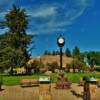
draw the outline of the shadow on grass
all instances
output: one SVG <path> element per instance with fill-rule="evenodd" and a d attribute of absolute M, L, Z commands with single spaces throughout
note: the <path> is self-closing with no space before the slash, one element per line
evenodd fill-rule
<path fill-rule="evenodd" d="M 84 99 L 83 98 L 83 94 L 81 93 L 76 92 L 78 91 L 71 90 L 72 95 L 76 96 L 76 97 Z"/>
<path fill-rule="evenodd" d="M 35 87 L 39 87 L 39 85 L 32 85 L 30 86 L 21 86 L 19 87 L 26 88 Z"/>
<path fill-rule="evenodd" d="M 0 92 L 4 91 L 6 89 L 1 89 Z"/>

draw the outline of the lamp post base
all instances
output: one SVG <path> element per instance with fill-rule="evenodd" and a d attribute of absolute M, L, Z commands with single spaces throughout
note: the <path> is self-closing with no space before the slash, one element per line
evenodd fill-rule
<path fill-rule="evenodd" d="M 64 72 L 65 71 L 61 70 L 60 71 L 57 78 L 56 88 L 59 89 L 70 89 L 71 83 L 68 79 L 68 78 L 64 76 Z"/>

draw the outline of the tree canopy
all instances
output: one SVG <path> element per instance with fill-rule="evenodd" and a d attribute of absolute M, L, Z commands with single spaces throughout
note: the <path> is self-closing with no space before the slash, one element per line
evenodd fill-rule
<path fill-rule="evenodd" d="M 71 57 L 71 53 L 69 48 L 67 48 L 65 52 L 65 54 L 67 57 Z"/>
<path fill-rule="evenodd" d="M 26 30 L 28 26 L 28 21 L 26 13 L 24 9 L 21 9 L 17 7 L 14 4 L 13 6 L 7 14 L 5 14 L 5 19 L 4 24 L 5 22 L 5 28 L 6 26 L 9 30 L 5 34 L 1 35 L 0 36 L 0 67 L 7 68 L 7 69 L 11 67 L 11 68 L 14 67 L 19 67 L 24 66 L 29 59 L 30 56 L 27 49 L 29 44 L 31 43 L 32 37 L 33 36 L 28 35 L 26 32 Z"/>
<path fill-rule="evenodd" d="M 78 47 L 76 46 L 73 51 L 73 56 L 74 58 L 78 58 L 79 60 L 80 51 Z"/>

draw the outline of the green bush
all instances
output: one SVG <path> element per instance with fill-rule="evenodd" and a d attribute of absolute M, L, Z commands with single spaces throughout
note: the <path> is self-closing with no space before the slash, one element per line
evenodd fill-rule
<path fill-rule="evenodd" d="M 96 69 L 94 70 L 100 72 L 100 67 L 93 68 Z"/>
<path fill-rule="evenodd" d="M 2 90 L 2 87 L 1 89 L 3 82 L 3 80 L 1 76 L 0 78 L 0 90 Z"/>
<path fill-rule="evenodd" d="M 1 77 L 0 79 L 0 85 L 4 84 L 3 83 L 3 79 Z"/>
<path fill-rule="evenodd" d="M 48 69 L 53 72 L 56 71 L 54 70 L 60 68 L 58 67 L 58 63 L 55 61 L 51 63 L 47 63 Z"/>

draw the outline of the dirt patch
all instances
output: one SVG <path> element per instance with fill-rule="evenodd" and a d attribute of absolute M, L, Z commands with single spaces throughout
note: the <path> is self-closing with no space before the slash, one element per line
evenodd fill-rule
<path fill-rule="evenodd" d="M 3 86 L 3 90 L 1 91 L 0 92 L 0 100 L 37 100 L 41 99 L 38 97 L 40 97 L 39 92 L 39 87 L 29 87 L 23 88 L 19 86 Z M 51 100 L 84 100 L 82 99 L 83 87 L 81 86 L 76 85 L 78 84 L 73 84 L 71 85 L 71 89 L 63 90 L 59 89 L 55 89 L 55 84 L 52 84 L 51 87 L 51 91 L 50 96 L 51 94 Z M 97 100 L 99 100 L 100 96 L 99 94 L 100 92 L 100 88 L 97 88 Z M 44 94 L 41 96 L 47 95 L 48 97 L 48 94 Z"/>

